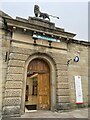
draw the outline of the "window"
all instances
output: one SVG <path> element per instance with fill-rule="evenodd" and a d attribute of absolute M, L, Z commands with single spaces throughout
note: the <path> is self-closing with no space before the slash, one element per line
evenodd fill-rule
<path fill-rule="evenodd" d="M 37 87 L 38 84 L 36 80 L 33 80 L 33 85 L 32 90 L 33 88 L 32 92 L 32 96 L 33 95 L 37 96 L 37 90 L 38 92 Z"/>

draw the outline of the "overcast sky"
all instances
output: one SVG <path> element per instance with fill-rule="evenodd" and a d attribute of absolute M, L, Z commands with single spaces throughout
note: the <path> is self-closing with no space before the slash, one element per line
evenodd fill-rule
<path fill-rule="evenodd" d="M 76 2 L 72 0 L 72 2 L 63 0 L 63 2 L 56 0 L 51 2 L 46 0 L 38 0 L 34 2 L 31 0 L 30 1 L 32 2 L 30 2 L 27 0 L 19 0 L 21 2 L 18 2 L 18 0 L 14 0 L 13 1 L 12 3 L 10 0 L 6 1 L 8 0 L 2 0 L 4 1 L 1 0 L 0 7 L 1 11 L 2 10 L 13 17 L 14 19 L 17 16 L 22 17 L 28 19 L 28 16 L 30 16 L 34 17 L 34 11 L 33 13 L 34 5 L 37 4 L 40 6 L 40 10 L 43 12 L 45 12 L 51 15 L 59 16 L 60 19 L 59 20 L 54 18 L 49 17 L 51 18 L 51 22 L 54 22 L 56 26 L 61 27 L 59 28 L 63 28 L 66 30 L 64 31 L 71 32 L 77 34 L 75 38 L 76 39 L 83 40 L 87 41 L 88 39 L 88 2 L 87 0 L 83 0 L 78 2 L 78 1 Z"/>

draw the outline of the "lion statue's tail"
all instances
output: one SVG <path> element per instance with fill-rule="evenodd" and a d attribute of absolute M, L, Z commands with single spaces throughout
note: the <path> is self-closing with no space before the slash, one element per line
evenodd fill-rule
<path fill-rule="evenodd" d="M 51 15 L 48 16 L 50 16 L 54 18 L 60 19 L 59 18 L 59 17 Z"/>

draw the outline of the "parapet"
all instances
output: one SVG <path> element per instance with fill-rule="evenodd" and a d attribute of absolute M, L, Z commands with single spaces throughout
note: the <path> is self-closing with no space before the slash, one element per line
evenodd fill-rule
<path fill-rule="evenodd" d="M 30 24 L 34 24 L 35 26 L 35 24 L 43 27 L 54 29 L 55 27 L 55 23 L 49 22 L 48 20 L 44 20 L 36 17 L 30 17 L 29 16 L 28 21 Z"/>

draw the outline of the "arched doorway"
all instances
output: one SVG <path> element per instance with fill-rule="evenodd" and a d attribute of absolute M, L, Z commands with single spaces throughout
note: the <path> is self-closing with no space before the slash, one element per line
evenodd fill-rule
<path fill-rule="evenodd" d="M 29 64 L 27 68 L 27 73 L 26 88 L 25 103 L 25 107 L 29 110 L 35 110 L 33 109 L 42 110 L 49 110 L 50 108 L 50 100 L 51 102 L 50 97 L 50 69 L 48 63 L 44 60 L 39 58 L 35 58 L 37 59 L 32 60 Z"/>
<path fill-rule="evenodd" d="M 56 65 L 55 67 L 56 64 L 52 57 L 51 57 L 48 55 L 44 53 L 35 53 L 31 55 L 30 55 L 26 61 L 25 63 L 24 70 L 24 77 L 22 89 L 22 93 L 21 104 L 21 114 L 24 114 L 25 110 L 25 100 L 26 88 L 27 74 L 27 69 L 30 62 L 35 59 L 40 58 L 38 59 L 43 59 L 45 62 L 46 60 L 46 62 L 48 65 L 50 69 L 50 109 L 51 111 L 55 111 L 56 109 Z"/>

